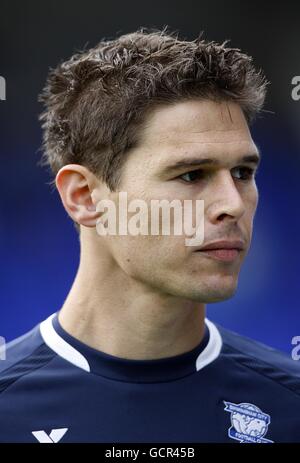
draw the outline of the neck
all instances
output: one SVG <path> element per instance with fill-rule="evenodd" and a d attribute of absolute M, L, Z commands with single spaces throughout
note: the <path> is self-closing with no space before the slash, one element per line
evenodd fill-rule
<path fill-rule="evenodd" d="M 111 258 L 102 253 L 99 259 L 95 258 L 95 249 L 88 249 L 81 249 L 80 263 L 77 274 L 71 289 L 59 313 L 59 321 L 64 329 L 73 336 L 91 347 L 114 356 L 130 359 L 145 360 L 176 356 L 194 349 L 201 341 L 204 335 L 205 304 L 168 295 L 146 285 L 126 274 Z"/>

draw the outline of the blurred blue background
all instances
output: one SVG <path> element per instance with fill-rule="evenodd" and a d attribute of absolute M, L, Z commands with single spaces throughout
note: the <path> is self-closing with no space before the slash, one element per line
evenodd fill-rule
<path fill-rule="evenodd" d="M 141 26 L 162 27 L 166 25 L 180 32 L 181 38 L 194 39 L 202 29 L 206 39 L 220 41 L 230 38 L 230 45 L 239 48 L 253 56 L 257 67 L 262 67 L 271 83 L 265 109 L 269 111 L 252 128 L 253 138 L 262 151 L 262 160 L 257 179 L 260 196 L 251 248 L 240 275 L 238 291 L 231 300 L 208 306 L 208 317 L 230 329 L 290 353 L 292 336 L 300 335 L 299 297 L 300 279 L 299 264 L 300 212 L 299 208 L 300 154 L 300 103 L 291 99 L 291 81 L 293 76 L 300 75 L 299 47 L 300 31 L 298 24 L 300 5 L 288 0 L 281 5 L 269 2 L 247 1 L 187 1 L 115 2 L 87 1 L 16 2 L 3 0 L 1 4 L 0 55 L 0 75 L 5 77 L 7 84 L 7 101 L 0 101 L 0 157 L 1 161 L 0 184 L 0 250 L 1 254 L 0 334 L 8 340 L 20 335 L 47 316 L 60 308 L 71 286 L 79 261 L 79 241 L 71 220 L 67 217 L 56 192 L 49 188 L 50 174 L 37 165 L 40 157 L 41 131 L 38 120 L 41 109 L 37 97 L 43 86 L 49 69 L 86 45 L 93 46 L 103 37 L 113 38 L 116 34 L 130 32 Z"/>

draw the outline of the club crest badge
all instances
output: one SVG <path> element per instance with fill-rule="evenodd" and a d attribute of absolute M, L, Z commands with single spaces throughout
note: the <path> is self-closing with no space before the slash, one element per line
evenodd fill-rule
<path fill-rule="evenodd" d="M 248 403 L 243 403 L 237 404 L 225 401 L 223 401 L 225 405 L 224 410 L 231 414 L 231 426 L 228 430 L 228 436 L 232 439 L 239 441 L 241 443 L 274 443 L 271 440 L 264 438 L 268 430 L 271 420 L 269 415 L 263 412 L 255 405 Z"/>

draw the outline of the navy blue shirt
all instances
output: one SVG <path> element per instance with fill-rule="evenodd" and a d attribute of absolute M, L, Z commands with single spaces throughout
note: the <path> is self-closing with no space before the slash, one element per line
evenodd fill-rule
<path fill-rule="evenodd" d="M 282 353 L 216 325 L 205 319 L 205 336 L 198 346 L 190 351 L 173 357 L 151 360 L 135 360 L 116 357 L 89 347 L 68 334 L 61 326 L 56 313 L 28 332 L 7 345 L 6 360 L 0 360 L 0 442 L 64 442 L 147 443 L 156 442 L 181 443 L 300 442 L 300 365 Z"/>

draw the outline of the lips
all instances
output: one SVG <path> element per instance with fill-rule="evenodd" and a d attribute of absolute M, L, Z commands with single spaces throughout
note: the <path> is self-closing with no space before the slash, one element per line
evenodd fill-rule
<path fill-rule="evenodd" d="M 198 249 L 198 251 L 214 250 L 219 249 L 230 249 L 243 250 L 245 247 L 245 243 L 241 240 L 233 240 L 231 241 L 227 240 L 223 240 L 221 241 L 217 241 L 210 243 L 207 244 Z"/>
<path fill-rule="evenodd" d="M 227 262 L 231 262 L 235 260 L 239 255 L 241 251 L 245 248 L 245 243 L 240 240 L 229 241 L 223 240 L 217 242 L 209 243 L 197 250 L 197 252 L 201 252 L 205 256 L 222 261 Z"/>

